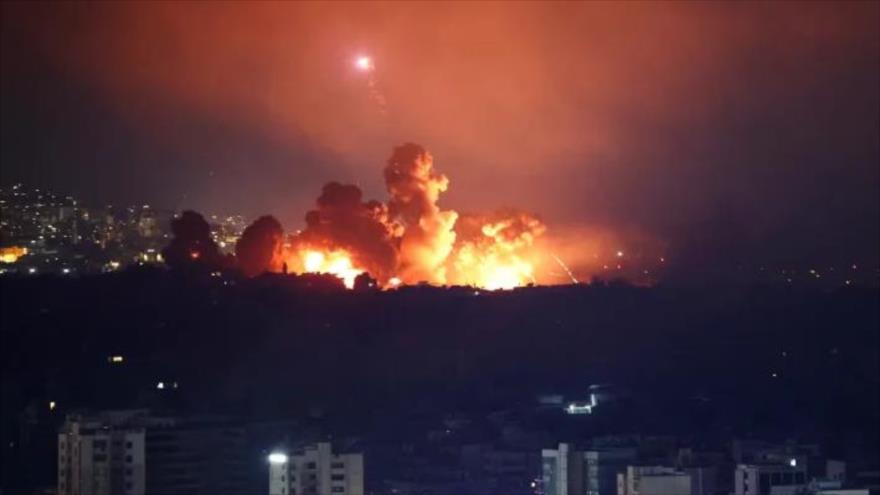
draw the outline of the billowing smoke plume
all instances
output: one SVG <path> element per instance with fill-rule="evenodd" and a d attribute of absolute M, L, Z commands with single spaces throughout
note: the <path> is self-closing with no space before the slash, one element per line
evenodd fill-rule
<path fill-rule="evenodd" d="M 399 225 L 403 233 L 399 245 L 400 263 L 398 276 L 404 283 L 414 283 L 424 281 L 441 284 L 446 283 L 446 268 L 444 264 L 452 249 L 455 239 L 454 227 L 458 214 L 452 210 L 442 211 L 437 204 L 440 193 L 446 190 L 449 182 L 447 177 L 434 171 L 432 155 L 419 145 L 408 143 L 395 148 L 384 171 L 384 176 L 390 197 L 388 209 L 391 220 Z"/>
<path fill-rule="evenodd" d="M 334 182 L 327 184 L 317 202 L 317 208 L 306 215 L 306 228 L 291 238 L 289 253 L 285 256 L 294 271 L 324 271 L 342 276 L 350 287 L 358 275 L 365 271 L 375 276 L 381 285 L 410 284 L 424 282 L 435 284 L 465 284 L 493 288 L 510 288 L 534 281 L 534 261 L 527 253 L 533 246 L 534 240 L 544 232 L 545 226 L 533 216 L 516 211 L 501 211 L 488 215 L 467 215 L 460 220 L 457 212 L 439 208 L 439 196 L 449 185 L 448 177 L 434 170 L 432 155 L 418 144 L 406 143 L 394 149 L 383 172 L 389 196 L 387 204 L 374 201 L 364 202 L 359 187 Z"/>
<path fill-rule="evenodd" d="M 438 204 L 441 195 L 449 186 L 448 178 L 435 170 L 432 155 L 418 144 L 406 143 L 394 149 L 384 169 L 384 177 L 389 197 L 387 202 L 364 201 L 362 192 L 357 186 L 331 182 L 325 185 L 314 209 L 305 214 L 306 226 L 283 242 L 281 226 L 271 217 L 262 217 L 248 228 L 236 248 L 239 267 L 245 275 L 252 276 L 267 271 L 285 271 L 304 273 L 329 273 L 341 278 L 348 287 L 394 286 L 424 282 L 440 285 L 468 285 L 491 289 L 506 289 L 534 283 L 578 283 L 577 274 L 615 278 L 634 271 L 637 263 L 643 278 L 654 277 L 653 272 L 644 268 L 645 262 L 657 252 L 650 247 L 625 253 L 618 248 L 622 243 L 612 235 L 563 236 L 550 240 L 542 236 L 547 229 L 543 222 L 531 214 L 515 210 L 500 210 L 490 213 L 460 215 L 452 210 L 442 210 Z M 195 251 L 213 256 L 217 248 L 206 238 L 207 224 L 186 214 L 186 224 L 195 223 L 199 233 L 181 238 L 184 254 Z"/>
<path fill-rule="evenodd" d="M 333 181 L 325 185 L 321 195 L 317 201 L 317 208 L 306 214 L 306 228 L 292 239 L 293 258 L 300 257 L 298 264 L 311 271 L 305 258 L 310 252 L 345 252 L 351 259 L 351 264 L 364 270 L 383 281 L 393 276 L 397 265 L 398 256 L 388 219 L 388 208 L 382 203 L 375 201 L 363 202 L 361 189 L 354 185 L 344 185 Z"/>
<path fill-rule="evenodd" d="M 267 272 L 277 272 L 283 269 L 283 230 L 281 225 L 274 217 L 266 215 L 259 218 L 246 228 L 235 247 L 236 260 L 239 268 L 245 276 L 252 277 Z"/>
<path fill-rule="evenodd" d="M 527 213 L 511 210 L 500 210 L 490 214 L 481 215 L 475 214 L 462 215 L 455 228 L 459 240 L 451 257 L 450 270 L 450 282 L 460 285 L 474 285 L 491 288 L 508 288 L 520 285 L 525 281 L 529 283 L 535 282 L 534 268 L 539 261 L 536 257 L 539 253 L 532 250 L 536 239 L 546 231 L 546 226 L 537 218 Z"/>

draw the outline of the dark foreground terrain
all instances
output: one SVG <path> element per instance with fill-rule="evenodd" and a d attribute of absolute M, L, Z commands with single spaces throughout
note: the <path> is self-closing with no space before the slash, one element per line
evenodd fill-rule
<path fill-rule="evenodd" d="M 339 434 L 375 434 L 417 408 L 439 411 L 491 411 L 533 402 L 536 394 L 579 394 L 592 384 L 609 384 L 626 391 L 627 406 L 589 426 L 604 433 L 626 432 L 687 434 L 693 436 L 751 435 L 778 438 L 794 435 L 816 437 L 832 445 L 859 442 L 877 445 L 880 408 L 878 400 L 880 309 L 878 290 L 856 288 L 826 292 L 770 288 L 636 288 L 620 285 L 532 288 L 494 293 L 458 288 L 409 287 L 396 291 L 347 291 L 326 278 L 273 276 L 242 280 L 226 276 L 183 276 L 150 270 L 76 279 L 44 278 L 0 280 L 3 485 L 52 484 L 54 432 L 66 412 L 81 409 L 152 407 L 193 414 L 226 414 L 252 421 L 312 417 L 325 418 Z"/>

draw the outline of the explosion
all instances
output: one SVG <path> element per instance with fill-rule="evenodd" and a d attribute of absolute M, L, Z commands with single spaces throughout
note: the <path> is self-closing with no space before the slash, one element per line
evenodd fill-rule
<path fill-rule="evenodd" d="M 308 250 L 300 254 L 302 257 L 302 265 L 305 273 L 322 273 L 331 274 L 343 280 L 346 287 L 352 289 L 354 285 L 355 278 L 365 271 L 352 266 L 351 256 L 345 250 L 336 250 L 325 252 L 312 250 Z"/>
<path fill-rule="evenodd" d="M 511 211 L 500 211 L 488 216 L 480 215 L 463 215 L 456 228 L 460 241 L 451 257 L 452 274 L 451 278 L 456 284 L 476 286 L 492 290 L 501 289 L 509 289 L 535 282 L 534 272 L 538 254 L 533 248 L 535 239 L 544 233 L 546 229 L 543 223 L 529 214 Z"/>
<path fill-rule="evenodd" d="M 395 148 L 383 172 L 389 199 L 384 203 L 363 200 L 361 189 L 356 186 L 332 182 L 325 185 L 314 209 L 306 214 L 306 228 L 290 237 L 284 257 L 286 264 L 291 270 L 304 273 L 330 273 L 342 279 L 351 288 L 358 274 L 369 273 L 384 287 L 396 287 L 403 284 L 468 285 L 489 289 L 508 289 L 534 282 L 534 254 L 529 252 L 536 237 L 545 231 L 544 225 L 531 215 L 515 212 L 497 212 L 491 215 L 460 215 L 455 211 L 442 209 L 437 202 L 449 186 L 449 178 L 435 170 L 432 155 L 419 145 L 408 143 Z"/>
<path fill-rule="evenodd" d="M 631 279 L 648 285 L 656 279 L 652 268 L 646 269 L 650 259 L 656 259 L 657 249 L 649 239 L 629 248 L 625 257 L 619 236 L 597 230 L 578 233 L 570 229 L 556 234 L 551 243 L 544 235 L 547 229 L 544 223 L 532 214 L 510 209 L 478 214 L 458 212 L 440 207 L 440 195 L 449 188 L 449 179 L 435 169 L 432 155 L 419 145 L 408 143 L 395 148 L 383 171 L 388 197 L 385 202 L 364 200 L 362 191 L 355 185 L 330 182 L 324 186 L 314 208 L 305 214 L 305 228 L 285 238 L 281 225 L 271 216 L 261 217 L 246 229 L 237 245 L 235 259 L 223 258 L 210 238 L 208 225 L 201 216 L 187 211 L 173 223 L 175 237 L 163 253 L 171 267 L 189 262 L 209 263 L 212 267 L 235 266 L 248 277 L 267 272 L 330 274 L 341 279 L 346 287 L 353 288 L 362 275 L 368 287 L 376 283 L 384 289 L 419 284 L 471 286 L 491 290 L 505 290 L 536 283 L 548 284 L 578 283 L 578 279 L 562 258 L 575 262 L 582 275 L 585 269 L 603 280 Z"/>

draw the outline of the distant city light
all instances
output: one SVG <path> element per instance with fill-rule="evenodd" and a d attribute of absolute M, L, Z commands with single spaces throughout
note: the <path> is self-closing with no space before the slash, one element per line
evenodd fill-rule
<path fill-rule="evenodd" d="M 792 458 L 791 460 L 790 458 L 789 465 L 792 467 L 796 467 L 797 465 L 797 460 L 794 458 Z"/>
<path fill-rule="evenodd" d="M 49 401 L 49 410 L 51 411 L 55 409 L 56 407 L 56 402 L 54 401 Z"/>
<path fill-rule="evenodd" d="M 594 404 L 588 404 L 581 402 L 573 402 L 566 405 L 565 411 L 568 415 L 573 415 L 592 414 L 592 409 Z"/>
<path fill-rule="evenodd" d="M 288 456 L 284 453 L 276 452 L 272 452 L 268 457 L 268 461 L 272 464 L 285 464 L 288 460 Z"/>
<path fill-rule="evenodd" d="M 161 382 L 161 381 L 157 383 L 156 388 L 160 390 L 163 390 L 165 387 L 164 382 Z"/>
<path fill-rule="evenodd" d="M 121 363 L 124 361 L 124 357 L 121 355 L 112 355 L 108 360 L 112 363 Z"/>
<path fill-rule="evenodd" d="M 37 271 L 37 269 L 32 267 L 28 269 L 28 273 L 31 274 L 35 274 Z"/>

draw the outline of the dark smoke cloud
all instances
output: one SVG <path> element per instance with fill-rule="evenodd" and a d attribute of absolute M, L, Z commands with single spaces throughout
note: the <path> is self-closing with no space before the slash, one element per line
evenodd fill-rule
<path fill-rule="evenodd" d="M 236 244 L 235 249 L 237 265 L 245 276 L 252 277 L 267 272 L 277 272 L 283 269 L 282 249 L 283 245 L 283 229 L 278 220 L 268 215 L 259 218 L 247 227 Z"/>
<path fill-rule="evenodd" d="M 183 212 L 179 217 L 172 219 L 171 226 L 173 237 L 169 245 L 163 249 L 162 254 L 166 264 L 173 269 L 184 269 L 188 267 L 203 267 L 207 269 L 219 269 L 227 264 L 210 234 L 210 226 L 201 214 L 189 210 Z"/>
<path fill-rule="evenodd" d="M 387 224 L 387 208 L 382 203 L 375 201 L 364 202 L 362 192 L 357 186 L 332 182 L 325 185 L 320 196 L 317 200 L 317 208 L 306 213 L 306 229 L 292 237 L 291 242 L 296 249 L 310 246 L 322 249 L 344 249 L 351 254 L 355 265 L 363 268 L 382 281 L 392 276 L 397 264 L 397 252 Z"/>

